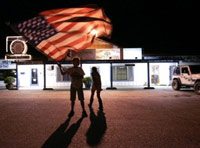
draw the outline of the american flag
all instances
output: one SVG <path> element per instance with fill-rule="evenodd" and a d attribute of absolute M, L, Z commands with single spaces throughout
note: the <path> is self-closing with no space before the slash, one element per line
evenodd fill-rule
<path fill-rule="evenodd" d="M 103 11 L 103 9 L 95 6 L 84 6 L 86 7 L 70 8 L 66 8 L 49 10 L 39 13 L 39 15 L 30 19 L 11 26 L 21 35 L 25 37 L 34 47 L 51 58 L 57 61 L 61 60 L 66 57 L 69 50 L 73 50 L 77 52 L 91 46 L 92 43 L 95 37 L 99 37 L 102 36 L 106 37 L 110 37 L 112 29 L 111 21 L 108 18 Z"/>

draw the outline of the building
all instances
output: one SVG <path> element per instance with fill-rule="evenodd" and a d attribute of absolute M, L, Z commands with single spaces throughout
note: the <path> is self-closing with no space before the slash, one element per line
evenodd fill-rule
<path fill-rule="evenodd" d="M 167 86 L 171 85 L 171 80 L 172 71 L 173 67 L 178 64 L 179 60 L 170 58 L 169 59 L 160 57 L 145 57 L 142 52 L 142 48 L 122 48 L 100 39 L 96 39 L 93 45 L 87 49 L 82 51 L 78 53 L 71 51 L 65 60 L 61 61 L 62 65 L 66 68 L 72 66 L 71 59 L 78 56 L 81 60 L 81 66 L 85 72 L 85 76 L 91 76 L 91 67 L 96 66 L 101 76 L 103 89 L 110 88 L 124 89 L 137 88 L 149 88 L 155 86 Z M 9 61 L 3 60 L 0 64 L 1 65 L 0 72 L 1 77 L 0 82 L 1 88 L 6 84 L 3 84 L 3 77 L 5 77 L 5 63 L 7 63 L 7 69 L 15 73 L 16 80 L 16 84 L 18 89 L 70 89 L 70 78 L 68 75 L 62 76 L 55 61 L 50 60 L 46 61 L 33 61 L 17 61 L 16 63 Z M 12 75 L 11 73 L 6 75 Z"/>

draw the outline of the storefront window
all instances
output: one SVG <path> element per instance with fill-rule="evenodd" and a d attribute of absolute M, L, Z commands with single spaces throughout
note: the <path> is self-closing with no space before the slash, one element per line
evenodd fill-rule
<path fill-rule="evenodd" d="M 59 68 L 57 66 L 57 73 L 56 78 L 57 76 L 57 82 L 62 82 L 62 81 L 66 82 L 71 81 L 70 76 L 66 74 L 67 75 L 62 75 Z M 70 68 L 68 66 L 64 66 L 64 69 Z"/>
<path fill-rule="evenodd" d="M 4 78 L 8 77 L 6 76 L 11 76 L 16 77 L 16 72 L 17 71 L 13 70 L 8 69 L 10 70 L 5 69 L 7 70 L 3 69 L 5 70 L 0 70 L 0 81 L 4 81 Z"/>
<path fill-rule="evenodd" d="M 159 65 L 152 65 L 151 68 L 152 73 L 151 78 L 151 83 L 156 85 L 159 84 L 160 80 L 160 69 Z"/>
<path fill-rule="evenodd" d="M 113 66 L 113 81 L 133 81 L 133 67 L 131 66 Z"/>

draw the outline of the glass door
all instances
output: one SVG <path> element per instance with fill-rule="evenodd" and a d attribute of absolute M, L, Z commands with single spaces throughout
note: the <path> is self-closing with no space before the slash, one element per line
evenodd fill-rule
<path fill-rule="evenodd" d="M 33 85 L 37 85 L 38 83 L 38 72 L 37 68 L 32 68 L 31 71 L 31 84 Z"/>

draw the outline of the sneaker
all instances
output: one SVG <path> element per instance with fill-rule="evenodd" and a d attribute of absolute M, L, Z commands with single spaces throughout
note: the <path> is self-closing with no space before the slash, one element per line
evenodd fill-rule
<path fill-rule="evenodd" d="M 68 115 L 68 117 L 72 117 L 74 115 L 74 111 L 71 111 Z"/>
<path fill-rule="evenodd" d="M 88 117 L 87 112 L 85 111 L 83 111 L 82 114 L 83 117 Z"/>
<path fill-rule="evenodd" d="M 103 107 L 101 106 L 100 105 L 99 110 L 103 110 Z"/>

